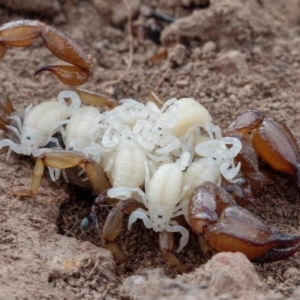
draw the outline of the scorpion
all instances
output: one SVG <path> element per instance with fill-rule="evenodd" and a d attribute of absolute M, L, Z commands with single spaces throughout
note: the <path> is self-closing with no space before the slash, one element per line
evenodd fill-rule
<path fill-rule="evenodd" d="M 41 128 L 31 117 L 36 109 L 44 121 L 47 102 L 25 110 L 23 125 L 21 119 L 13 115 L 13 107 L 7 102 L 0 106 L 0 128 L 5 131 L 13 131 L 20 140 L 20 145 L 7 138 L 0 142 L 0 148 L 8 146 L 14 152 L 37 156 L 30 189 L 18 189 L 13 192 L 17 196 L 32 196 L 38 193 L 45 166 L 60 170 L 78 166 L 83 169 L 97 194 L 89 215 L 81 221 L 81 230 L 87 230 L 93 222 L 98 226 L 97 213 L 103 204 L 108 203 L 112 207 L 99 234 L 104 246 L 114 254 L 117 260 L 124 262 L 128 258 L 115 242 L 122 229 L 124 214 L 129 214 L 128 229 L 140 218 L 146 227 L 159 233 L 159 247 L 166 260 L 183 273 L 185 268 L 173 252 L 173 232 L 181 232 L 179 251 L 188 243 L 189 229 L 197 235 L 203 253 L 224 251 L 243 252 L 251 261 L 270 262 L 291 257 L 300 247 L 300 236 L 291 236 L 276 232 L 256 216 L 240 206 L 222 185 L 225 181 L 238 186 L 247 181 L 255 192 L 259 192 L 266 180 L 258 165 L 258 156 L 275 170 L 292 177 L 300 192 L 299 148 L 291 132 L 284 124 L 260 111 L 250 110 L 242 113 L 234 119 L 223 133 L 219 126 L 213 124 L 209 112 L 193 98 L 171 99 L 165 102 L 159 100 L 154 93 L 150 93 L 150 101 L 144 105 L 132 99 L 121 100 L 118 105 L 112 100 L 92 92 L 77 88 L 74 92 L 60 92 L 57 102 L 52 102 L 48 110 L 53 113 L 58 105 L 66 114 L 49 118 L 47 128 L 41 133 L 36 134 Z M 36 38 L 41 38 L 45 46 L 56 56 L 71 65 L 46 66 L 36 70 L 35 75 L 44 71 L 52 72 L 62 83 L 72 86 L 79 86 L 86 82 L 92 74 L 92 57 L 76 42 L 60 31 L 39 21 L 24 20 L 7 23 L 0 27 L 0 60 L 9 47 L 29 47 Z M 56 142 L 53 136 L 58 130 L 61 134 L 66 145 L 52 150 L 45 146 L 50 141 Z M 24 131 L 34 142 L 28 150 L 23 138 Z M 106 105 L 110 110 L 101 112 L 94 107 L 81 105 Z M 188 228 L 173 218 L 179 216 L 185 217 Z M 69 98 L 73 104 L 66 104 L 62 99 Z M 16 121 L 17 127 L 11 126 L 11 121 Z"/>

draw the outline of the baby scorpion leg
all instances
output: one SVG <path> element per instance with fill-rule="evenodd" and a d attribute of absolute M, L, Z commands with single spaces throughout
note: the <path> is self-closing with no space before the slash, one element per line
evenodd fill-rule
<path fill-rule="evenodd" d="M 300 247 L 300 236 L 289 236 L 276 231 L 268 226 L 261 220 L 250 212 L 234 203 L 229 194 L 224 193 L 223 189 L 207 182 L 201 186 L 197 187 L 194 191 L 189 204 L 188 220 L 191 227 L 194 232 L 199 235 L 203 235 L 206 242 L 209 247 L 216 251 L 243 252 L 251 261 L 264 262 L 270 262 L 284 259 L 293 255 Z M 212 201 L 215 200 L 215 205 Z"/>
<path fill-rule="evenodd" d="M 45 166 L 49 166 L 53 168 L 60 169 L 64 169 L 74 167 L 78 165 L 84 169 L 92 185 L 98 194 L 111 187 L 109 182 L 105 174 L 101 168 L 96 162 L 91 159 L 87 159 L 82 153 L 73 151 L 61 150 L 51 150 L 40 155 L 37 160 L 33 171 L 33 175 L 31 184 L 31 188 L 28 190 L 17 190 L 13 193 L 18 196 L 29 196 L 36 195 L 38 191 L 44 171 Z"/>
<path fill-rule="evenodd" d="M 8 47 L 29 47 L 37 38 L 41 37 L 46 48 L 57 57 L 71 64 L 72 65 L 54 65 L 42 67 L 35 72 L 35 75 L 43 71 L 49 71 L 56 75 L 59 80 L 68 85 L 75 86 L 81 85 L 87 81 L 92 74 L 92 60 L 91 55 L 87 54 L 79 44 L 63 33 L 53 27 L 39 21 L 25 20 L 20 20 L 4 24 L 0 28 L 0 60 L 4 55 Z"/>

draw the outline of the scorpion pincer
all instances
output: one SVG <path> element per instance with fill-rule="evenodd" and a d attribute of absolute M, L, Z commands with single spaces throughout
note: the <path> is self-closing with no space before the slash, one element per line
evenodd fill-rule
<path fill-rule="evenodd" d="M 219 251 L 236 252 L 243 252 L 251 261 L 258 262 L 271 262 L 287 258 L 294 254 L 300 247 L 300 236 L 290 236 L 276 231 L 265 224 L 261 219 L 242 207 L 238 206 L 233 198 L 221 187 L 209 182 L 204 182 L 203 184 L 196 187 L 191 196 L 189 203 L 187 215 L 187 220 L 194 233 L 198 235 L 200 246 L 204 254 L 214 253 Z"/>

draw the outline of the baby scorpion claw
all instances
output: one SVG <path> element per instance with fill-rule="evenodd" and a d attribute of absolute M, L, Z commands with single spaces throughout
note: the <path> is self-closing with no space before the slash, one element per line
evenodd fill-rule
<path fill-rule="evenodd" d="M 204 238 L 200 241 L 205 243 L 205 249 L 210 248 L 215 251 L 242 252 L 252 261 L 257 262 L 271 262 L 284 259 L 293 255 L 300 247 L 300 236 L 289 236 L 276 231 L 266 225 L 264 222 L 247 210 L 235 204 L 234 200 L 224 189 L 209 182 L 205 182 L 203 185 L 196 187 L 190 199 L 188 211 L 188 221 L 193 231 Z"/>
<path fill-rule="evenodd" d="M 72 65 L 54 65 L 42 67 L 35 72 L 34 76 L 43 71 L 50 71 L 61 81 L 65 84 L 73 86 L 81 85 L 87 81 L 92 74 L 92 59 L 91 55 L 86 53 L 78 43 L 63 33 L 53 27 L 39 21 L 27 20 L 21 20 L 17 21 L 11 22 L 5 24 L 0 27 L 0 59 L 4 56 L 9 46 L 16 47 L 29 47 L 37 38 L 41 37 L 46 48 L 57 57 L 71 64 Z"/>

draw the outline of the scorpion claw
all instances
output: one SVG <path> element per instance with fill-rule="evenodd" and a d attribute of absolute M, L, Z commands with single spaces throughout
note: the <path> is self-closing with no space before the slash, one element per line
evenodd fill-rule
<path fill-rule="evenodd" d="M 300 173 L 299 169 L 300 157 L 300 151 L 295 138 L 287 126 L 273 117 L 267 116 L 262 112 L 257 110 L 249 110 L 239 115 L 229 126 L 225 133 L 226 136 L 230 136 L 239 134 L 243 134 L 249 143 L 248 147 L 245 140 L 241 140 L 243 144 L 243 149 L 238 158 L 240 161 L 242 158 L 242 171 L 247 175 L 253 175 L 253 167 L 256 169 L 254 173 L 258 174 L 258 163 L 257 158 L 254 158 L 256 161 L 254 165 L 250 166 L 254 159 L 245 159 L 250 151 L 245 148 L 252 146 L 256 154 L 273 169 L 284 174 L 290 175 L 294 179 L 296 187 L 300 193 Z M 250 155 L 254 157 L 255 153 Z"/>
<path fill-rule="evenodd" d="M 25 20 L 10 22 L 0 27 L 0 60 L 4 55 L 8 47 L 29 47 L 37 38 L 41 38 L 46 48 L 57 57 L 71 65 L 46 66 L 39 69 L 34 75 L 46 70 L 51 72 L 58 77 L 59 80 L 68 85 L 77 86 L 85 83 L 92 74 L 92 60 L 91 55 L 87 54 L 79 44 L 63 33 L 50 26 L 38 21 Z"/>
<path fill-rule="evenodd" d="M 294 254 L 300 247 L 300 236 L 291 236 L 280 233 L 269 227 L 260 219 L 247 210 L 237 205 L 226 197 L 220 192 L 222 188 L 215 186 L 211 183 L 207 182 L 195 189 L 190 201 L 188 218 L 192 229 L 197 235 L 203 235 L 206 244 L 215 251 L 238 252 L 244 253 L 251 261 L 260 262 L 271 262 L 287 258 Z M 214 197 L 215 203 L 215 210 L 210 210 L 213 206 L 211 205 Z M 214 213 L 215 217 L 210 219 L 208 216 Z"/>
<path fill-rule="evenodd" d="M 48 71 L 55 75 L 61 82 L 67 85 L 73 86 L 77 86 L 81 85 L 86 82 L 89 78 L 90 76 L 89 72 L 78 67 L 69 65 L 54 65 L 56 66 L 50 65 L 52 66 L 45 66 L 38 69 L 34 74 L 34 76 L 35 76 L 44 71 Z"/>
<path fill-rule="evenodd" d="M 298 236 L 289 236 L 278 232 L 277 234 L 278 242 L 278 246 L 265 253 L 265 254 L 258 258 L 253 261 L 258 263 L 262 262 L 272 262 L 285 259 L 291 256 L 299 250 L 300 246 L 300 237 Z"/>
<path fill-rule="evenodd" d="M 300 247 L 300 237 L 292 237 L 275 231 L 267 226 L 257 217 L 251 213 L 249 211 L 238 206 L 233 206 L 231 207 L 227 207 L 221 214 L 217 223 L 207 227 L 204 231 L 205 238 L 209 246 L 218 251 L 243 252 L 251 261 L 264 262 L 270 262 L 280 260 L 288 257 L 295 253 Z"/>

